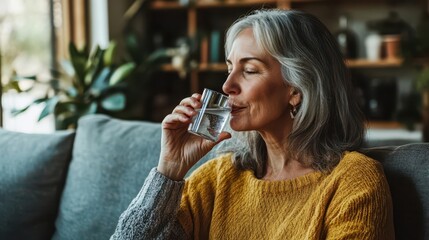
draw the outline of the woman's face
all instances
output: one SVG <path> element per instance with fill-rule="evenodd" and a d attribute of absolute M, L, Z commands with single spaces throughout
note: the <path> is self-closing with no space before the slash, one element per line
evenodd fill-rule
<path fill-rule="evenodd" d="M 281 64 L 257 45 L 253 35 L 253 31 L 249 28 L 242 31 L 233 42 L 231 51 L 227 57 L 227 62 L 229 75 L 223 86 L 223 91 L 228 94 L 233 105 L 232 107 L 230 123 L 231 128 L 237 131 L 256 130 L 260 132 L 269 131 L 278 131 L 291 123 L 290 113 L 291 89 L 282 78 L 281 73 Z"/>

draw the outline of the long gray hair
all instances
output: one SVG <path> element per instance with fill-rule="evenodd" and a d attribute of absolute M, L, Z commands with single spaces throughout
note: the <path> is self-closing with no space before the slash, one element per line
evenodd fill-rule
<path fill-rule="evenodd" d="M 269 10 L 258 10 L 236 21 L 229 29 L 226 36 L 225 51 L 227 57 L 231 50 L 232 44 L 240 32 L 247 28 L 252 28 L 254 36 L 258 44 L 281 64 L 282 74 L 284 80 L 301 94 L 302 100 L 293 123 L 293 128 L 288 138 L 288 153 L 290 157 L 296 159 L 306 166 L 322 171 L 328 171 L 337 165 L 342 157 L 344 151 L 356 150 L 362 145 L 365 131 L 364 122 L 364 117 L 356 101 L 348 69 L 345 65 L 343 57 L 333 36 L 320 20 L 310 14 L 294 10 L 285 10 L 271 9 Z M 267 155 L 267 149 L 265 143 L 257 131 L 249 132 L 233 132 L 233 138 L 223 143 L 219 148 L 220 152 L 232 152 L 234 163 L 239 169 L 252 169 L 258 177 L 262 177 L 265 171 Z"/>

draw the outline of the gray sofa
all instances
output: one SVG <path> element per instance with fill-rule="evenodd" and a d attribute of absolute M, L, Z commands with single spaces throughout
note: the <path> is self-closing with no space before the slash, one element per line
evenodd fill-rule
<path fill-rule="evenodd" d="M 92 115 L 81 119 L 77 132 L 58 132 L 51 134 L 27 134 L 0 130 L 0 239 L 108 239 L 113 232 L 118 218 L 138 192 L 150 169 L 156 166 L 160 147 L 160 123 L 117 120 L 101 115 Z M 429 143 L 403 145 L 398 147 L 387 147 L 367 148 L 362 151 L 383 163 L 391 189 L 394 205 L 396 239 L 429 239 Z"/>

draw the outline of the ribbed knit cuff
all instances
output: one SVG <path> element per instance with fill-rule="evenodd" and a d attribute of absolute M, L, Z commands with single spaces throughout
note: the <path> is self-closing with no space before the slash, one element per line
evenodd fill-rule
<path fill-rule="evenodd" d="M 182 194 L 185 183 L 184 181 L 177 182 L 166 177 L 160 173 L 154 167 L 150 172 L 144 183 L 142 188 L 139 193 L 130 204 L 126 211 L 124 211 L 120 217 L 116 230 L 111 239 L 157 239 L 165 233 L 167 237 L 172 230 L 172 228 L 177 212 L 179 208 Z"/>
<path fill-rule="evenodd" d="M 168 178 L 159 172 L 158 172 L 156 168 L 153 168 L 146 179 L 144 184 L 140 192 L 136 198 L 137 202 L 132 205 L 138 202 L 144 206 L 148 207 L 152 211 L 164 214 L 171 214 L 176 211 L 180 204 L 182 194 L 185 183 L 185 181 L 175 181 Z"/>

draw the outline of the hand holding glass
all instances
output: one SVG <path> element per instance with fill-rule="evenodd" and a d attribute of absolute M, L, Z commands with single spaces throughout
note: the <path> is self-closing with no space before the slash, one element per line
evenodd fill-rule
<path fill-rule="evenodd" d="M 228 120 L 231 109 L 228 103 L 228 97 L 218 92 L 208 89 L 204 89 L 201 99 L 202 105 L 201 109 L 196 109 L 198 114 L 194 116 L 190 125 L 188 129 L 189 132 L 197 135 L 209 140 L 213 141 L 217 141 L 220 134 L 223 130 Z"/>

